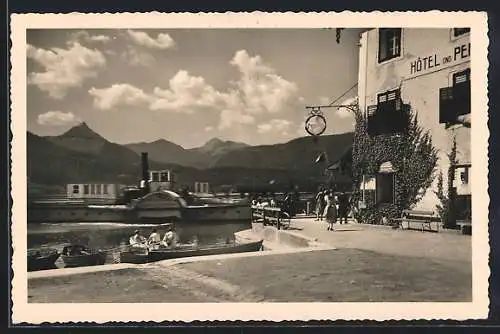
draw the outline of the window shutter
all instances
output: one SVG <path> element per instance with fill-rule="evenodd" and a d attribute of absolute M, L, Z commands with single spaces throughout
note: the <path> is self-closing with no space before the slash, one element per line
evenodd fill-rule
<path fill-rule="evenodd" d="M 379 103 L 377 104 L 384 103 L 387 101 L 387 94 L 385 93 L 381 94 L 379 94 L 378 97 L 377 101 Z"/>
<path fill-rule="evenodd" d="M 379 134 L 378 123 L 377 110 L 377 105 L 371 105 L 367 107 L 367 126 L 368 134 L 371 136 L 375 136 Z"/>
<path fill-rule="evenodd" d="M 468 81 L 468 75 L 465 73 L 460 73 L 459 75 L 455 76 L 454 80 L 454 84 L 456 85 Z"/>
<path fill-rule="evenodd" d="M 377 110 L 377 106 L 375 105 L 371 105 L 367 107 L 367 116 L 370 116 L 375 114 Z"/>
<path fill-rule="evenodd" d="M 397 92 L 396 91 L 392 91 L 388 93 L 387 96 L 387 100 L 389 101 L 396 100 L 397 96 Z"/>
<path fill-rule="evenodd" d="M 468 114 L 471 112 L 471 97 L 470 74 L 470 69 L 453 74 L 453 95 L 455 99 L 455 107 L 453 118 L 455 121 L 457 117 L 461 115 Z"/>
<path fill-rule="evenodd" d="M 439 123 L 446 123 L 450 122 L 453 118 L 453 87 L 445 87 L 440 89 L 439 94 Z"/>

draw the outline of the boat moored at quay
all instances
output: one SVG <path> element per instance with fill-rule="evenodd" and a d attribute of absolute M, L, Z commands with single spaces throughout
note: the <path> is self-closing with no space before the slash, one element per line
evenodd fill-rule
<path fill-rule="evenodd" d="M 208 222 L 220 222 L 251 221 L 251 207 L 248 201 L 242 200 L 237 202 L 219 201 L 213 199 L 205 201 L 188 193 L 182 196 L 178 193 L 171 190 L 171 173 L 164 171 L 149 171 L 147 159 L 147 153 L 142 153 L 142 161 L 143 177 L 139 187 L 124 187 L 120 190 L 123 192 L 122 200 L 118 203 L 103 196 L 100 201 L 92 201 L 87 198 L 74 196 L 82 189 L 84 194 L 95 193 L 104 194 L 103 187 L 93 187 L 96 185 L 84 185 L 76 184 L 68 185 L 68 195 L 65 199 L 45 200 L 28 201 L 27 219 L 29 223 L 115 222 L 136 224 L 151 223 L 187 222 L 191 223 Z M 106 187 L 106 195 L 110 193 L 109 189 L 115 189 L 111 187 Z"/>
<path fill-rule="evenodd" d="M 47 203 L 31 203 L 28 208 L 28 222 L 45 223 L 51 223 L 62 222 L 66 223 L 77 222 L 113 222 L 138 223 L 196 222 L 251 221 L 251 208 L 249 203 L 188 205 L 182 197 L 174 192 L 166 190 L 159 190 L 137 199 L 128 204 L 116 205 L 104 205 L 87 204 L 83 202 L 76 202 L 66 201 Z"/>

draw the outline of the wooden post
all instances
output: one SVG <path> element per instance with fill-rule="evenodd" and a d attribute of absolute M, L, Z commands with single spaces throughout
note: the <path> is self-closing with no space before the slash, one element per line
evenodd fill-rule
<path fill-rule="evenodd" d="M 278 217 L 277 218 L 277 229 L 280 230 L 280 226 L 281 214 L 281 210 L 277 211 L 276 210 L 275 213 L 277 212 Z"/>

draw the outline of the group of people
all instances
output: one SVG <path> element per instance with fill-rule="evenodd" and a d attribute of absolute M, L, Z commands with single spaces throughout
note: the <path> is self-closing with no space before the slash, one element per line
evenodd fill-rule
<path fill-rule="evenodd" d="M 251 202 L 252 206 L 255 206 L 259 208 L 270 207 L 278 207 L 287 212 L 292 218 L 296 213 L 297 209 L 295 204 L 299 201 L 299 197 L 298 193 L 285 193 L 281 201 L 278 201 L 275 195 L 265 197 L 261 196 L 253 198 Z"/>
<path fill-rule="evenodd" d="M 161 248 L 171 248 L 175 247 L 177 240 L 177 236 L 173 228 L 174 227 L 169 226 L 163 238 L 159 234 L 156 229 L 153 229 L 148 239 L 141 235 L 139 230 L 135 231 L 133 236 L 130 237 L 129 242 L 131 247 L 141 249 L 155 250 Z"/>
<path fill-rule="evenodd" d="M 349 197 L 346 193 L 342 193 L 336 196 L 332 190 L 320 190 L 315 198 L 316 204 L 316 221 L 322 221 L 324 217 L 328 224 L 327 230 L 332 231 L 334 230 L 334 225 L 339 218 L 339 224 L 347 224 L 349 211 L 350 202 Z"/>

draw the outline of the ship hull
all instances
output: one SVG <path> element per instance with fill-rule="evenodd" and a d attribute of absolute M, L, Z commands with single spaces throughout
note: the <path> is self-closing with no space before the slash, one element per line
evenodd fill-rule
<path fill-rule="evenodd" d="M 81 205 L 62 205 L 39 206 L 28 209 L 28 223 L 53 223 L 96 222 L 139 223 L 156 223 L 161 224 L 171 222 L 185 223 L 204 222 L 220 222 L 251 221 L 251 207 L 244 205 L 219 205 L 189 206 L 178 208 L 147 208 L 135 209 L 121 208 L 119 209 L 105 206 L 99 207 L 92 207 Z"/>
<path fill-rule="evenodd" d="M 191 207 L 189 206 L 183 209 L 182 216 L 182 220 L 192 222 L 231 221 L 251 221 L 251 210 L 250 206 L 244 205 L 208 205 L 206 206 L 195 206 Z"/>

